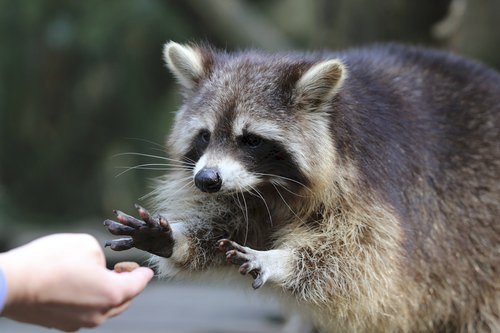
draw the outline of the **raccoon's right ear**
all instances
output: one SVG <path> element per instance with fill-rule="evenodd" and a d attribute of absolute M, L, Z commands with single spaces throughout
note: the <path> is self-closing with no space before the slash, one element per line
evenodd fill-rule
<path fill-rule="evenodd" d="M 328 100 L 336 94 L 341 87 L 347 75 L 347 71 L 345 65 L 338 59 L 330 59 L 315 64 L 302 75 L 295 85 L 296 97 L 299 102 L 312 105 L 316 105 Z"/>
<path fill-rule="evenodd" d="M 171 41 L 165 44 L 163 52 L 164 59 L 168 67 L 182 86 L 188 89 L 192 89 L 196 87 L 201 80 L 209 74 L 213 60 L 212 51 L 203 49 L 197 46 L 188 46 L 179 44 Z"/>

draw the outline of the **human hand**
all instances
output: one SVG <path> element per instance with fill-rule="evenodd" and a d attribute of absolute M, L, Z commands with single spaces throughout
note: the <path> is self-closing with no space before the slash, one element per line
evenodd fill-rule
<path fill-rule="evenodd" d="M 7 301 L 2 315 L 15 320 L 68 331 L 75 331 L 82 327 L 94 327 L 100 325 L 103 321 L 124 311 L 129 305 L 132 299 L 142 291 L 154 275 L 151 269 L 142 267 L 130 272 L 118 273 L 106 269 L 104 254 L 99 244 L 92 236 L 84 234 L 57 234 L 40 238 L 28 244 L 0 255 L 0 266 L 7 279 L 9 291 Z"/>

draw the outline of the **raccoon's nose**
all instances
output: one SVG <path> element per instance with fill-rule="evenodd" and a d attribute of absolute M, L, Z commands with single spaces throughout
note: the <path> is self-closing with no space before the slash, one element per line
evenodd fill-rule
<path fill-rule="evenodd" d="M 217 169 L 211 168 L 203 168 L 196 174 L 194 178 L 195 184 L 201 191 L 211 193 L 218 192 L 221 188 L 222 180 Z"/>

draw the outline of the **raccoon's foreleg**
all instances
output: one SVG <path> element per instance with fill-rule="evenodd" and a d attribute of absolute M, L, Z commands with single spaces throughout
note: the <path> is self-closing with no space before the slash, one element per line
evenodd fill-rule
<path fill-rule="evenodd" d="M 166 219 L 161 216 L 156 218 L 151 216 L 148 211 L 141 207 L 136 205 L 142 220 L 137 219 L 120 211 L 115 211 L 118 222 L 110 220 L 104 221 L 104 225 L 112 235 L 130 236 L 129 237 L 112 240 L 106 242 L 105 246 L 110 246 L 111 250 L 120 251 L 127 250 L 134 247 L 162 257 L 168 258 L 172 255 L 175 241 L 173 236 L 172 229 Z"/>
<path fill-rule="evenodd" d="M 240 266 L 239 271 L 242 275 L 250 274 L 254 279 L 252 286 L 255 290 L 259 288 L 268 281 L 279 284 L 284 282 L 292 270 L 292 254 L 290 250 L 282 249 L 276 249 L 265 251 L 259 251 L 246 247 L 242 246 L 235 242 L 227 239 L 223 239 L 217 242 L 218 249 L 226 253 L 226 258 L 228 262 Z"/>

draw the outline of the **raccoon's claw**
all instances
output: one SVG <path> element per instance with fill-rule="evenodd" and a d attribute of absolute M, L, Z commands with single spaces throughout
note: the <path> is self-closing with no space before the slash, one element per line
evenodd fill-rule
<path fill-rule="evenodd" d="M 172 255 L 174 240 L 172 234 L 172 230 L 167 220 L 159 215 L 157 218 L 151 216 L 147 210 L 136 204 L 141 220 L 117 210 L 113 211 L 117 216 L 117 221 L 105 220 L 104 225 L 112 235 L 130 236 L 130 238 L 124 238 L 107 241 L 105 245 L 116 251 L 121 251 L 130 249 L 134 247 L 151 253 L 160 256 L 168 258 Z"/>
<path fill-rule="evenodd" d="M 103 224 L 108 230 L 111 234 L 116 235 L 122 235 L 131 236 L 135 231 L 135 229 L 131 227 L 122 224 L 111 220 L 105 220 Z"/>
<path fill-rule="evenodd" d="M 139 228 L 146 225 L 144 221 L 139 220 L 134 217 L 124 213 L 123 212 L 118 210 L 113 210 L 114 214 L 116 215 L 119 222 L 123 225 L 128 226 L 134 228 Z"/>
<path fill-rule="evenodd" d="M 230 250 L 235 249 L 241 252 L 246 253 L 246 248 L 242 246 L 235 242 L 228 239 L 222 239 L 217 242 L 217 246 L 220 251 L 225 252 L 229 251 Z"/>
<path fill-rule="evenodd" d="M 267 272 L 262 266 L 258 258 L 258 252 L 247 247 L 242 246 L 235 242 L 227 239 L 222 239 L 217 244 L 218 249 L 226 254 L 226 258 L 229 263 L 240 266 L 239 269 L 240 274 L 245 275 L 250 274 L 254 279 L 252 286 L 255 290 L 259 288 L 267 281 L 269 275 Z"/>
<path fill-rule="evenodd" d="M 119 239 L 106 241 L 105 246 L 105 248 L 109 246 L 112 250 L 117 251 L 122 251 L 130 249 L 134 247 L 134 242 L 132 238 L 121 238 Z"/>

